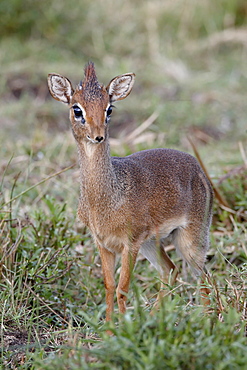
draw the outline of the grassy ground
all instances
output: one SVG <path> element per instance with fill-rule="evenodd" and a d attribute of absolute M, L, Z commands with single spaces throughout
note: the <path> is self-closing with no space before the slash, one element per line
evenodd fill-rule
<path fill-rule="evenodd" d="M 216 2 L 205 0 L 199 4 L 193 1 L 115 1 L 109 0 L 94 2 L 88 1 L 14 1 L 2 0 L 0 6 L 0 65 L 0 123 L 1 127 L 0 146 L 0 266 L 1 348 L 0 365 L 4 369 L 153 369 L 244 369 L 247 363 L 246 344 L 247 298 L 246 284 L 247 264 L 247 139 L 246 122 L 247 52 L 246 1 L 223 0 Z M 117 74 L 134 71 L 138 77 L 130 98 L 117 105 L 111 121 L 112 155 L 125 155 L 138 150 L 154 147 L 170 147 L 193 152 L 189 139 L 193 142 L 216 188 L 223 199 L 216 197 L 207 268 L 212 274 L 209 284 L 212 290 L 211 303 L 206 312 L 200 305 L 197 285 L 174 252 L 170 252 L 173 259 L 181 268 L 180 279 L 158 313 L 153 316 L 149 315 L 160 284 L 157 274 L 145 260 L 140 258 L 133 276 L 127 314 L 122 318 L 116 316 L 113 324 L 105 323 L 104 289 L 102 280 L 100 260 L 89 234 L 76 219 L 79 185 L 76 147 L 69 128 L 66 108 L 50 98 L 46 83 L 46 75 L 51 72 L 63 73 L 76 84 L 81 79 L 84 65 L 88 60 L 94 60 L 100 81 L 106 83 Z M 116 336 L 108 337 L 105 332 L 109 325 Z"/>

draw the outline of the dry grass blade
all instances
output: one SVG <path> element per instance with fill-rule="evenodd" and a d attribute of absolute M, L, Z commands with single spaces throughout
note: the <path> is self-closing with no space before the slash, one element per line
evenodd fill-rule
<path fill-rule="evenodd" d="M 222 31 L 214 33 L 199 43 L 194 43 L 189 46 L 189 49 L 194 50 L 200 50 L 216 48 L 222 44 L 241 44 L 242 46 L 247 48 L 247 27 L 242 27 L 244 28 L 232 28 L 226 29 Z"/>
<path fill-rule="evenodd" d="M 195 155 L 202 168 L 211 184 L 216 198 L 218 200 L 219 204 L 230 209 L 230 208 L 227 202 L 221 195 L 219 191 L 215 185 L 212 181 L 208 172 L 205 166 L 197 149 L 191 138 L 190 139 L 187 135 L 187 138 L 190 144 L 191 145 Z M 233 212 L 234 214 L 234 211 Z"/>
<path fill-rule="evenodd" d="M 47 308 L 56 316 L 60 318 L 60 320 L 64 322 L 65 324 L 69 326 L 69 322 L 68 322 L 61 316 L 55 311 L 38 295 L 24 282 L 23 283 L 27 289 L 31 292 L 36 299 L 37 299 Z"/>
<path fill-rule="evenodd" d="M 227 179 L 231 177 L 237 176 L 241 174 L 245 169 L 245 165 L 241 165 L 243 166 L 239 166 L 232 169 L 225 174 L 221 177 L 218 179 L 218 183 L 219 185 L 221 184 Z"/>
<path fill-rule="evenodd" d="M 132 141 L 136 139 L 136 137 L 140 135 L 142 133 L 149 127 L 153 124 L 153 122 L 158 118 L 158 114 L 159 113 L 155 112 L 146 120 L 132 132 L 126 137 L 126 142 L 131 144 Z"/>
<path fill-rule="evenodd" d="M 247 217 L 245 213 L 243 212 L 238 211 L 240 210 L 236 211 L 232 210 L 232 209 L 221 204 L 220 203 L 220 208 L 225 211 L 226 211 L 230 214 L 229 216 L 234 226 L 234 221 L 232 217 L 232 214 L 237 216 L 241 216 L 244 220 L 247 220 Z"/>
<path fill-rule="evenodd" d="M 153 132 L 149 131 L 145 132 L 144 131 L 148 129 L 158 117 L 158 113 L 154 112 L 152 115 L 139 126 L 124 139 L 124 143 L 130 146 L 133 151 L 135 150 L 135 146 L 141 143 L 148 143 L 149 147 L 150 145 L 151 147 L 157 138 L 157 134 Z M 119 152 L 119 146 L 121 146 L 123 142 L 119 139 L 110 138 L 110 143 L 112 147 L 117 147 Z"/>
<path fill-rule="evenodd" d="M 3 206 L 9 205 L 10 204 L 17 199 L 31 190 L 40 185 L 44 183 L 52 178 L 57 176 L 71 169 L 76 165 L 74 164 L 70 166 L 51 175 L 50 175 L 39 182 L 31 186 L 20 193 L 3 204 Z"/>
<path fill-rule="evenodd" d="M 247 305 L 247 301 L 244 302 L 243 313 L 243 320 L 244 320 L 246 321 L 245 332 L 245 336 L 247 336 Z"/>
<path fill-rule="evenodd" d="M 242 158 L 244 162 L 245 167 L 247 168 L 247 156 L 243 147 L 243 146 L 242 142 L 239 142 L 239 147 Z"/>

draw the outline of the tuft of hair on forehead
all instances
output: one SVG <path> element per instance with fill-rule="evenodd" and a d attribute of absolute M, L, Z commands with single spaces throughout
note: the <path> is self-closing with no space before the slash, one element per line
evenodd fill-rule
<path fill-rule="evenodd" d="M 101 98 L 102 94 L 102 86 L 98 81 L 95 69 L 94 64 L 93 62 L 89 62 L 85 67 L 84 74 L 84 80 L 82 84 L 80 82 L 79 89 L 83 90 L 84 98 L 87 100 L 91 100 L 97 98 Z"/>
<path fill-rule="evenodd" d="M 91 81 L 98 82 L 95 69 L 94 64 L 94 63 L 90 61 L 85 67 L 84 70 L 85 80 L 83 81 Z"/>

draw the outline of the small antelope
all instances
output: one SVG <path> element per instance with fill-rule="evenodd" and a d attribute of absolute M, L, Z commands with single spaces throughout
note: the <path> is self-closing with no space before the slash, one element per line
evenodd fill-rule
<path fill-rule="evenodd" d="M 150 261 L 159 272 L 164 283 L 175 282 L 178 270 L 165 251 L 164 246 L 167 241 L 175 246 L 177 251 L 190 266 L 196 275 L 203 273 L 206 253 L 209 245 L 209 230 L 211 222 L 213 193 L 210 183 L 195 158 L 188 154 L 173 149 L 154 149 L 141 151 L 125 157 L 111 157 L 109 143 L 109 122 L 114 102 L 124 99 L 130 94 L 135 80 L 135 73 L 128 73 L 114 77 L 106 87 L 98 82 L 94 66 L 91 61 L 85 68 L 84 80 L 74 89 L 67 78 L 57 74 L 49 74 L 48 79 L 49 90 L 53 98 L 69 106 L 72 130 L 78 147 L 80 170 L 80 196 L 78 214 L 80 219 L 90 230 L 100 253 L 106 293 L 106 320 L 110 321 L 114 308 L 115 282 L 114 278 L 115 258 L 117 254 L 121 254 L 121 270 L 117 293 L 117 300 L 120 313 L 124 313 L 131 275 L 139 251 Z"/>

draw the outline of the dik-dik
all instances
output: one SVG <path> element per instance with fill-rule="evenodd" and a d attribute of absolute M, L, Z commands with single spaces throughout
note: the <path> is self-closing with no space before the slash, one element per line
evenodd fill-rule
<path fill-rule="evenodd" d="M 53 98 L 68 105 L 72 130 L 78 147 L 80 168 L 80 196 L 78 214 L 80 219 L 90 230 L 100 253 L 106 293 L 106 320 L 110 320 L 114 309 L 114 297 L 115 287 L 114 272 L 116 255 L 121 253 L 121 270 L 119 282 L 116 290 L 119 312 L 124 314 L 131 275 L 139 251 L 151 262 L 158 271 L 164 283 L 173 283 L 177 275 L 176 267 L 164 250 L 166 239 L 175 246 L 177 251 L 190 266 L 196 275 L 203 273 L 206 253 L 209 245 L 209 230 L 211 222 L 213 193 L 210 183 L 195 158 L 183 152 L 170 149 L 154 149 L 141 151 L 125 157 L 111 157 L 109 143 L 109 124 L 114 102 L 127 98 L 131 91 L 136 77 L 133 72 L 114 77 L 106 87 L 98 82 L 93 62 L 85 66 L 84 80 L 79 83 L 75 89 L 67 78 L 57 74 L 49 74 L 48 79 L 49 90 Z"/>

